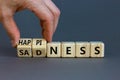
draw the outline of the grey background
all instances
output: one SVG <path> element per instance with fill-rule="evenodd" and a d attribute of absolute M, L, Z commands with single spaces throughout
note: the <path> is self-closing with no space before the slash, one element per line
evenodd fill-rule
<path fill-rule="evenodd" d="M 104 80 L 111 80 L 115 79 L 116 80 L 120 79 L 120 62 L 119 64 L 120 59 L 119 57 L 120 55 L 119 53 L 120 47 L 120 2 L 119 0 L 54 0 L 55 4 L 59 7 L 62 13 L 61 14 L 60 23 L 59 21 L 58 27 L 55 34 L 53 38 L 53 41 L 102 41 L 106 44 L 105 51 L 105 58 L 18 58 L 16 55 L 16 49 L 12 48 L 10 42 L 10 41 L 5 31 L 2 26 L 1 24 L 0 27 L 0 80 L 53 80 Z M 22 38 L 26 37 L 33 38 L 38 37 L 42 37 L 41 34 L 41 28 L 40 28 L 38 19 L 34 14 L 27 10 L 20 12 L 15 15 L 15 19 L 20 30 Z"/>

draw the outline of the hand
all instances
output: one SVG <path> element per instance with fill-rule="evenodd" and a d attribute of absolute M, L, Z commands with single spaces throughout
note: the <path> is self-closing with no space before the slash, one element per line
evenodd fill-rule
<path fill-rule="evenodd" d="M 56 6 L 51 0 L 0 0 L 0 21 L 3 25 L 7 32 L 11 40 L 13 46 L 16 46 L 17 43 L 20 38 L 20 33 L 15 22 L 13 17 L 16 12 L 26 9 L 28 9 L 35 13 L 35 14 L 40 20 L 40 21 L 42 28 L 42 32 L 43 38 L 44 38 L 49 42 L 53 41 L 52 40 L 52 37 L 56 29 L 58 22 L 60 14 L 60 11 Z"/>

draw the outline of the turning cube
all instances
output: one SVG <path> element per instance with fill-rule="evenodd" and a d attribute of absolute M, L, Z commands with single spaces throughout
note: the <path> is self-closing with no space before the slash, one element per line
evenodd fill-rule
<path fill-rule="evenodd" d="M 62 57 L 75 57 L 75 42 L 62 42 Z"/>
<path fill-rule="evenodd" d="M 32 46 L 32 39 L 28 38 L 23 38 L 25 39 L 21 38 L 18 43 L 17 46 L 17 53 L 18 57 L 32 57 L 31 44 Z"/>
<path fill-rule="evenodd" d="M 52 43 L 48 43 L 47 46 L 47 57 L 61 57 L 61 43 L 59 42 L 50 42 Z"/>
<path fill-rule="evenodd" d="M 37 39 L 33 39 L 32 48 L 33 57 L 46 57 L 46 40 L 44 39 L 39 39 L 35 38 Z"/>
<path fill-rule="evenodd" d="M 90 57 L 90 43 L 88 42 L 77 42 L 75 43 L 76 45 L 75 49 L 76 47 L 76 57 Z"/>
<path fill-rule="evenodd" d="M 90 57 L 104 57 L 104 43 L 102 42 L 90 42 L 91 46 L 91 53 Z"/>

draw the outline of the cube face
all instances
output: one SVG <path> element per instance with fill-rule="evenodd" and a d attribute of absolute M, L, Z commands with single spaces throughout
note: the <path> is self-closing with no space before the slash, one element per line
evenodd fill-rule
<path fill-rule="evenodd" d="M 33 57 L 46 57 L 46 44 L 47 44 L 45 39 L 33 39 L 32 48 Z"/>
<path fill-rule="evenodd" d="M 48 43 L 47 46 L 47 57 L 61 57 L 61 43 L 59 42 L 51 42 L 53 43 Z"/>
<path fill-rule="evenodd" d="M 75 43 L 73 42 L 62 42 L 61 46 L 62 44 L 62 57 L 75 57 Z"/>
<path fill-rule="evenodd" d="M 104 57 L 104 43 L 102 42 L 93 42 L 89 43 L 91 44 L 91 55 L 89 56 L 94 57 Z"/>
<path fill-rule="evenodd" d="M 32 52 L 31 51 L 32 47 L 31 49 L 32 41 L 32 39 L 28 38 L 23 38 L 25 39 L 20 39 L 17 45 L 17 53 L 18 57 L 32 57 Z"/>
<path fill-rule="evenodd" d="M 88 42 L 77 42 L 75 43 L 76 45 L 75 49 L 76 47 L 76 57 L 89 57 L 90 55 L 90 43 Z"/>

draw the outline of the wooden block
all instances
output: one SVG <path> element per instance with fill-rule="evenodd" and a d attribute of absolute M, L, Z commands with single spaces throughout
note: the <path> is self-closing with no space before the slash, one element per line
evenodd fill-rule
<path fill-rule="evenodd" d="M 75 44 L 76 48 L 76 57 L 89 57 L 90 55 L 90 43 L 88 42 L 76 42 L 76 46 Z"/>
<path fill-rule="evenodd" d="M 17 53 L 18 57 L 32 57 L 31 44 L 32 46 L 32 39 L 28 38 L 21 38 L 18 43 L 17 46 Z"/>
<path fill-rule="evenodd" d="M 91 46 L 91 55 L 89 56 L 94 57 L 104 57 L 104 43 L 102 42 L 90 42 Z"/>
<path fill-rule="evenodd" d="M 59 42 L 51 42 L 53 43 L 48 43 L 47 46 L 47 57 L 61 57 L 61 43 Z"/>
<path fill-rule="evenodd" d="M 33 57 L 46 57 L 46 40 L 44 39 L 33 39 L 32 47 Z"/>
<path fill-rule="evenodd" d="M 75 57 L 75 42 L 62 42 L 62 57 Z"/>

